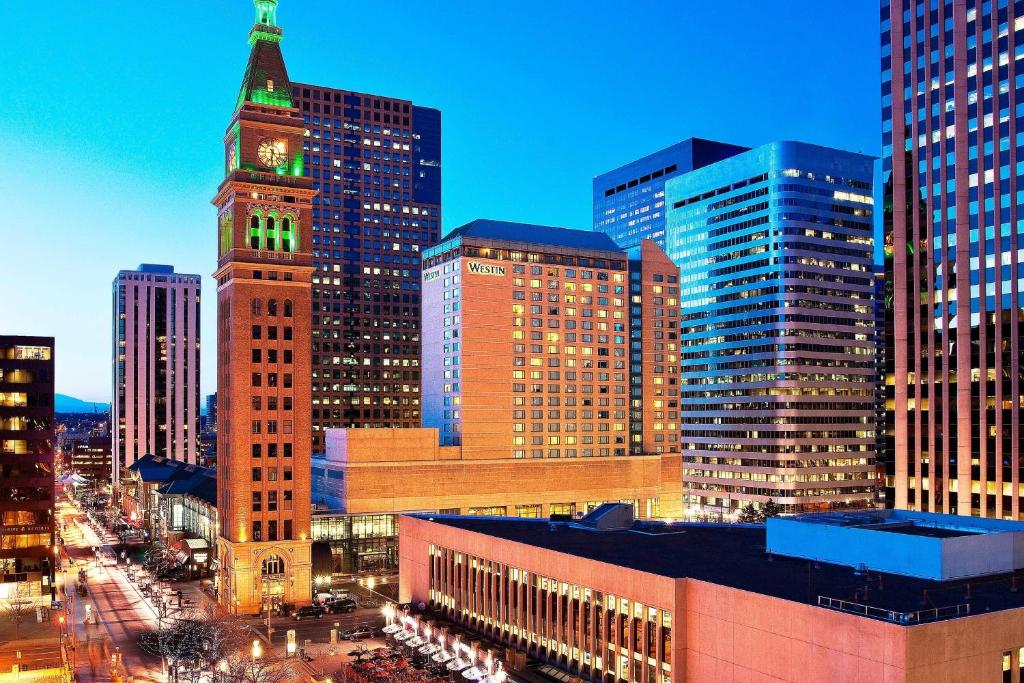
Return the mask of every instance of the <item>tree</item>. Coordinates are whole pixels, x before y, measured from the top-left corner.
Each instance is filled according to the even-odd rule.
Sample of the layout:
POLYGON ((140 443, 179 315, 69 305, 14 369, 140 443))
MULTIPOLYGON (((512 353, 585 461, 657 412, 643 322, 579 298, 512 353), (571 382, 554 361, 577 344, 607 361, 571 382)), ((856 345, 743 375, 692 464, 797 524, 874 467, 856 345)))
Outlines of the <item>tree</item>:
POLYGON ((783 511, 781 507, 775 503, 773 499, 770 498, 761 509, 762 521, 770 517, 778 517, 783 511))
POLYGON ((737 520, 740 523, 759 523, 763 521, 763 518, 760 511, 755 507, 753 503, 749 503, 741 508, 737 520))
POLYGON ((263 656, 255 658, 248 654, 236 652, 225 660, 225 665, 221 670, 221 679, 227 683, 286 683, 300 679, 301 673, 293 660, 283 659, 272 656, 263 656))
POLYGON ((20 629, 26 618, 34 609, 34 605, 28 594, 28 590, 24 582, 16 582, 13 586, 3 604, 3 612, 15 626, 15 633, 16 639, 20 639, 20 629))
POLYGON ((176 567, 179 563, 175 552, 165 544, 159 541, 154 541, 145 554, 143 563, 144 568, 153 575, 157 576, 176 567))
POLYGON ((211 621, 193 612, 180 612, 169 618, 161 618, 156 628, 141 635, 138 641, 143 650, 162 659, 167 667, 169 679, 178 682, 195 683, 212 673, 214 664, 228 654, 225 626, 215 621, 211 621))

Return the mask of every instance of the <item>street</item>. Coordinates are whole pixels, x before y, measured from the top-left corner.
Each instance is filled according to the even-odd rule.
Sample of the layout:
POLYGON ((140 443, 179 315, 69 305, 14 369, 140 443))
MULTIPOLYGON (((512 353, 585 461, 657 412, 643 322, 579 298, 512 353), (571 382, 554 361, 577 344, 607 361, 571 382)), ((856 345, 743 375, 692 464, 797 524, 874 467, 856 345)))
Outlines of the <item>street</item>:
MULTIPOLYGON (((119 655, 126 673, 138 681, 162 682, 166 680, 159 659, 141 649, 138 636, 157 627, 159 619, 154 600, 143 595, 137 584, 128 578, 125 565, 104 566, 94 557, 92 547, 114 549, 120 540, 100 527, 91 528, 86 514, 70 501, 61 498, 57 506, 59 526, 63 525, 64 554, 58 578, 58 596, 66 601, 76 653, 76 673, 79 681, 110 681, 112 656, 119 655), (76 595, 80 570, 85 570, 87 593, 84 597, 76 595), (95 623, 87 623, 87 613, 94 614, 95 623)), ((271 617, 272 636, 267 641, 267 622, 265 617, 231 617, 223 613, 210 595, 201 589, 197 581, 175 583, 164 591, 169 596, 181 589, 186 608, 192 607, 198 612, 236 621, 265 643, 270 643, 269 652, 279 656, 285 656, 288 630, 295 629, 296 648, 303 648, 312 659, 308 664, 310 670, 321 677, 338 669, 351 651, 359 649, 360 644, 339 640, 331 646, 331 630, 337 625, 339 632, 355 626, 367 624, 379 628, 384 622, 379 608, 361 608, 352 613, 326 614, 320 619, 310 619, 297 622, 286 616, 271 617)), ((361 643, 370 648, 382 645, 384 640, 377 638, 361 643)), ((177 598, 170 597, 170 614, 177 612, 177 598)))

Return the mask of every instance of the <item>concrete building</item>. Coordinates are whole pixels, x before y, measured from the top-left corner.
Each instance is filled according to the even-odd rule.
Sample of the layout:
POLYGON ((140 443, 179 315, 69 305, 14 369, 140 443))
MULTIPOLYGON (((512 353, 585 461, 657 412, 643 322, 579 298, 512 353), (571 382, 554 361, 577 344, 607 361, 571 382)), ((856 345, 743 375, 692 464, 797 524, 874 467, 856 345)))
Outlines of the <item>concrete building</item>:
POLYGON ((54 339, 50 337, 0 335, 0 540, 0 601, 19 601, 36 596, 54 596, 54 489, 55 485, 54 458, 54 339))
POLYGON ((74 442, 70 447, 70 456, 65 458, 64 465, 66 469, 87 479, 98 489, 104 489, 110 481, 111 469, 111 439, 109 435, 89 436, 86 440, 74 442))
POLYGON ((142 264, 135 270, 121 270, 113 281, 113 302, 111 431, 112 441, 111 481, 117 487, 121 470, 148 453, 195 464, 199 455, 200 379, 200 276, 176 273, 171 265, 142 264))
POLYGON ((220 529, 217 543, 219 602, 233 614, 252 614, 284 604, 303 605, 311 601, 310 480, 311 414, 311 342, 310 326, 312 259, 310 255, 313 189, 311 180, 303 175, 305 125, 292 93, 280 46, 283 31, 276 23, 277 0, 261 0, 256 3, 256 22, 249 34, 250 58, 225 136, 224 177, 213 200, 218 212, 219 239, 218 266, 214 276, 218 284, 218 391, 217 494, 220 529))
POLYGON ((319 195, 313 198, 312 217, 312 391, 313 453, 324 453, 327 427, 420 427, 420 258, 423 250, 437 242, 441 227, 441 112, 396 98, 293 82, 291 90, 295 107, 299 109, 306 127, 303 172, 319 195))
POLYGON ((486 649, 506 651, 506 666, 565 680, 570 677, 602 682, 671 683, 735 680, 816 681, 1019 681, 1024 645, 1024 597, 1016 590, 1024 525, 979 526, 961 517, 895 515, 884 510, 770 519, 766 525, 673 524, 633 521, 627 507, 604 506, 579 522, 423 515, 401 518, 399 602, 426 605, 432 631, 459 630, 486 649))
POLYGON ((896 508, 1021 519, 1024 494, 1022 448, 1024 301, 1024 240, 1020 192, 1024 144, 1017 138, 1024 120, 1024 83, 1019 76, 1024 38, 1024 7, 1018 2, 980 3, 964 0, 927 4, 909 0, 882 0, 881 9, 883 171, 889 191, 884 231, 893 302, 887 323, 894 327, 890 340, 893 447, 891 484, 896 508))
POLYGON ((759 507, 771 499, 788 512, 874 505, 877 476, 874 469, 875 427, 872 188, 873 159, 866 156, 800 143, 779 141, 672 178, 666 185, 668 209, 666 240, 668 254, 680 267, 683 479, 685 503, 692 511, 732 514, 749 503, 759 507))
POLYGON ((665 183, 671 178, 748 150, 744 147, 696 138, 690 138, 594 177, 592 185, 593 230, 607 234, 622 248, 635 248, 645 239, 654 240, 660 247, 665 248, 665 183))

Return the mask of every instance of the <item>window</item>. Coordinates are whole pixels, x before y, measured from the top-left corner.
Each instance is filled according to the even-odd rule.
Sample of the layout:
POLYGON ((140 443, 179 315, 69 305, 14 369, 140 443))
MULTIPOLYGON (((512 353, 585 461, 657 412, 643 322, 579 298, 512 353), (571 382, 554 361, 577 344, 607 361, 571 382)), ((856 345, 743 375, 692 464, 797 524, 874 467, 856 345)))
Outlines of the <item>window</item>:
POLYGON ((261 444, 252 444, 251 448, 252 458, 261 458, 261 449, 262 448, 261 444))
POLYGON ((258 482, 262 480, 261 474, 262 476, 262 469, 258 467, 252 467, 252 481, 258 482))
POLYGON ((283 480, 288 481, 292 480, 292 467, 285 467, 283 470, 283 480))
POLYGON ((252 349, 251 351, 252 363, 261 363, 261 349, 252 349))
POLYGON ((262 496, 261 492, 256 491, 252 493, 252 512, 258 512, 262 511, 262 496))
MULTIPOLYGON (((268 493, 267 508, 268 512, 276 512, 278 500, 277 499, 277 491, 269 491, 268 493)), ((275 540, 272 537, 271 540, 275 540)))
POLYGON ((262 316, 262 304, 261 300, 257 298, 251 300, 251 316, 262 316))
POLYGON ((251 387, 260 387, 262 383, 261 380, 261 373, 252 373, 251 380, 251 387))
POLYGON ((292 317, 293 313, 293 308, 291 300, 284 300, 284 317, 292 317))
POLYGON ((276 467, 268 467, 267 469, 268 481, 277 481, 277 471, 276 467))
POLYGON ((283 446, 283 453, 284 457, 292 457, 292 443, 284 443, 283 446))
POLYGON ((262 523, 259 521, 254 521, 252 524, 252 541, 257 542, 262 541, 262 523))
POLYGON ((261 339, 261 325, 252 325, 252 331, 251 338, 255 340, 261 339))
POLYGON ((277 541, 277 520, 270 520, 268 523, 268 541, 277 541))
POLYGON ((292 526, 293 528, 292 520, 284 520, 283 535, 283 540, 292 540, 293 535, 292 526))
POLYGON ((269 299, 267 303, 267 314, 270 316, 277 316, 277 301, 273 299, 269 299))

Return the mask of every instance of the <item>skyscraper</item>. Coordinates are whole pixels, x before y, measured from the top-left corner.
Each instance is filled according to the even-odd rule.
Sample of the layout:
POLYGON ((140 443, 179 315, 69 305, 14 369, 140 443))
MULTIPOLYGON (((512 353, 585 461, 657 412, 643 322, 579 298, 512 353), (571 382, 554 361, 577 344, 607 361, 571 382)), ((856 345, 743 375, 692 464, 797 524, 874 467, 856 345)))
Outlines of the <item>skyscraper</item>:
POLYGON ((0 336, 0 513, 0 574, 4 575, 0 587, 0 600, 16 599, 15 586, 24 598, 33 595, 53 595, 54 491, 54 341, 52 337, 0 336))
POLYGON ((888 357, 892 363, 890 415, 894 434, 892 480, 895 507, 969 515, 1021 518, 1021 489, 1022 341, 1024 334, 1024 232, 1020 223, 1024 145, 1018 132, 1024 125, 1024 83, 1018 63, 1024 56, 1024 2, 978 2, 974 0, 881 0, 883 160, 888 193, 885 226, 887 273, 892 293, 888 357))
POLYGON ((594 177, 592 186, 593 229, 607 234, 622 248, 637 247, 643 239, 651 239, 664 249, 665 205, 665 184, 668 179, 747 150, 749 148, 696 138, 691 138, 594 177))
POLYGON ((218 268, 214 275, 218 283, 218 437, 219 601, 233 613, 251 614, 281 603, 308 604, 311 598, 310 517, 310 374, 311 239, 312 181, 303 175, 304 122, 294 102, 280 46, 282 30, 276 23, 277 0, 255 0, 256 22, 249 34, 251 53, 225 139, 225 176, 213 201, 218 211, 219 239, 218 268))
POLYGON ((135 270, 120 270, 113 283, 112 384, 112 462, 111 481, 117 487, 122 468, 129 466, 143 455, 151 454, 196 464, 199 452, 200 320, 201 277, 197 275, 175 273, 171 265, 142 264, 135 270))
POLYGON ((308 133, 304 141, 304 174, 312 179, 312 187, 320 193, 313 201, 311 250, 314 270, 312 288, 313 452, 325 451, 324 430, 331 427, 418 427, 420 423, 420 258, 422 250, 438 242, 441 222, 441 116, 438 110, 415 105, 410 101, 295 82, 291 89, 295 106, 300 110, 308 133))
POLYGON ((781 142, 769 144, 680 176, 667 182, 667 252, 681 268, 682 426, 684 502, 694 507, 730 513, 749 503, 761 505, 771 499, 788 512, 873 504, 875 487, 874 458, 875 421, 872 191, 873 161, 870 157, 801 143, 781 142))

